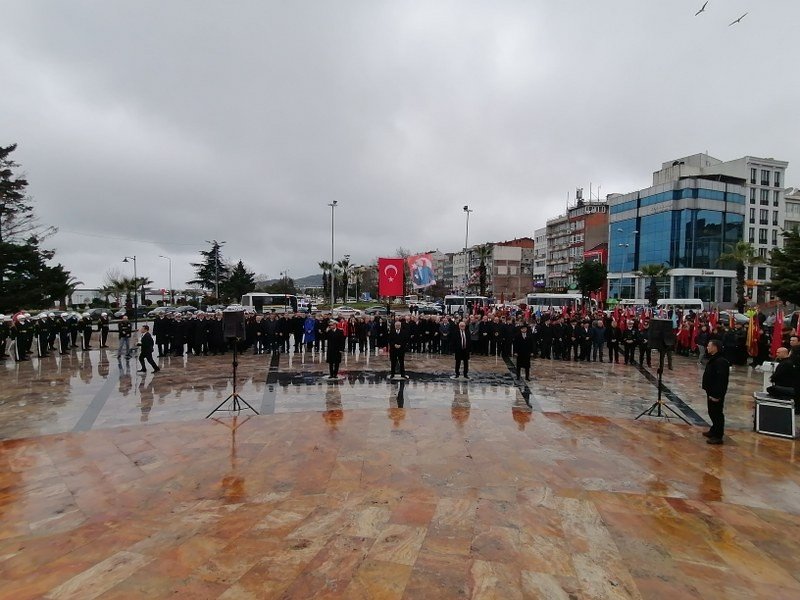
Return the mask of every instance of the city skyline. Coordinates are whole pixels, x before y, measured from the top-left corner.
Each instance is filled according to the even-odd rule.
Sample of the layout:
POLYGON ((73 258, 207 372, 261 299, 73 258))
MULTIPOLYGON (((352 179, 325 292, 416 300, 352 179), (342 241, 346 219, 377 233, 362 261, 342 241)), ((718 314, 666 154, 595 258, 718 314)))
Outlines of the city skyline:
POLYGON ((61 230, 44 245, 57 249, 56 259, 89 287, 99 285, 108 269, 130 276, 122 257, 137 255, 140 272, 167 288, 169 256, 174 288, 184 287, 209 239, 226 240, 222 255, 272 278, 313 274, 319 261, 330 260, 331 201, 336 200, 336 260, 348 253, 356 265, 394 254, 395 249, 458 251, 464 246, 464 204, 473 210, 469 237, 476 242, 527 237, 564 209, 578 187, 599 197, 643 189, 663 160, 705 151, 725 161, 749 154, 789 161, 785 187, 798 186, 790 167, 799 157, 785 126, 793 116, 792 54, 787 52, 800 6, 787 0, 741 1, 712 6, 695 19, 696 2, 680 1, 666 8, 625 0, 612 10, 590 3, 510 2, 486 4, 353 2, 336 8, 311 2, 201 7, 189 3, 113 5, 10 2, 14 17, 0 24, 6 59, 0 70, 9 93, 0 98, 0 122, 5 144, 19 143, 14 157, 27 177, 40 220, 61 230), (765 59, 763 44, 765 38, 776 41, 765 59), (728 23, 747 11, 749 16, 731 28, 728 23))

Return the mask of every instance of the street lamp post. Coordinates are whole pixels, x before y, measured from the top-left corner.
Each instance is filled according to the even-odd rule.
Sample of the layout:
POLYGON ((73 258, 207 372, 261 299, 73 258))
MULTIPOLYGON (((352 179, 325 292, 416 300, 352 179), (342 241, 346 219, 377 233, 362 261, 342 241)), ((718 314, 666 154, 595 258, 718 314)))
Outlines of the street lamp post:
MULTIPOLYGON (((471 212, 475 211, 467 206, 469 205, 464 205, 463 210, 466 215, 465 240, 464 250, 465 262, 465 270, 463 292, 464 299, 466 297, 466 293, 469 276, 469 267, 468 246, 469 224, 469 217, 471 212)), ((466 314, 466 299, 464 302, 464 310, 466 314)))
POLYGON ((170 257, 159 255, 159 257, 168 260, 169 264, 169 290, 170 302, 174 307, 174 292, 172 286, 172 268, 171 264, 172 262, 170 257))
POLYGON ((334 226, 335 222, 334 211, 339 201, 334 200, 327 205, 331 207, 331 261, 330 284, 331 302, 330 307, 332 312, 334 307, 335 299, 335 291, 334 262, 334 226))
POLYGON ((138 331, 138 287, 137 264, 137 260, 135 255, 131 257, 125 256, 122 262, 128 263, 130 259, 133 263, 134 277, 134 326, 138 331))
MULTIPOLYGON (((631 242, 627 242, 623 243, 619 243, 618 246, 624 249, 622 261, 619 288, 620 299, 622 299, 623 284, 626 267, 627 257, 627 249, 631 246, 631 242)), ((639 232, 638 230, 634 230, 630 233, 634 238, 633 243, 635 252, 635 238, 639 232)), ((617 231, 622 234, 626 233, 619 227, 617 231)), ((634 284, 633 296, 636 297, 635 282, 634 284)))

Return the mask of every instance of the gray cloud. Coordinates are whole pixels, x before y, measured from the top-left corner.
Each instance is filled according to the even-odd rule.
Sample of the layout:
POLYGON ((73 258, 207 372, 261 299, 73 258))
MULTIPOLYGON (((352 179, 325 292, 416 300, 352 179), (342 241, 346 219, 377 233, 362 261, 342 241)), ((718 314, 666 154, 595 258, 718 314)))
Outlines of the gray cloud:
POLYGON ((800 16, 800 3, 788 0, 710 2, 707 12, 693 18, 700 3, 684 0, 669 3, 560 1, 556 2, 137 2, 8 2, 13 18, 0 21, 3 93, 0 97, 0 143, 20 142, 16 157, 25 167, 41 218, 63 230, 50 242, 58 248, 57 259, 92 286, 127 253, 139 256, 140 270, 166 288, 166 263, 158 254, 172 256, 175 285, 193 276, 188 266, 208 239, 228 240, 223 252, 259 273, 308 275, 330 254, 330 201, 336 199, 337 256, 348 252, 357 263, 393 253, 396 248, 457 250, 464 242, 463 204, 472 206, 471 242, 526 236, 560 211, 573 188, 602 185, 602 194, 643 188, 663 160, 706 150, 724 160, 754 153, 796 162, 798 149, 786 127, 793 122, 793 25, 800 16), (744 12, 751 13, 734 28, 726 24, 744 12))

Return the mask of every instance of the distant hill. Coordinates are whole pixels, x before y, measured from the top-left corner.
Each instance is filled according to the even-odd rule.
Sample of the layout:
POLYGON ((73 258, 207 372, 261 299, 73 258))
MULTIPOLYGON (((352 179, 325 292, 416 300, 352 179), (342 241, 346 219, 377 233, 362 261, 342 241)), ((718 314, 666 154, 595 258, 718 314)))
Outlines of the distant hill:
MULTIPOLYGON (((296 288, 301 289, 311 287, 315 287, 322 288, 322 274, 315 274, 299 278, 293 278, 296 288)), ((256 285, 271 285, 279 282, 280 278, 276 278, 263 281, 256 281, 256 285)))

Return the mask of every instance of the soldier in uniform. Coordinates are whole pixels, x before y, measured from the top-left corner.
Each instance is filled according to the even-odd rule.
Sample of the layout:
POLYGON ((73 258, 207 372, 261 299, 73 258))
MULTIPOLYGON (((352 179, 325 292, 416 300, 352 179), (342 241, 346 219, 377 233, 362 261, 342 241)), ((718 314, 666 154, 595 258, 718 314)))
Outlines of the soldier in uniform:
POLYGON ((622 334, 622 340, 624 360, 624 364, 636 365, 635 358, 635 352, 639 343, 639 335, 634 323, 629 321, 628 326, 622 334))
POLYGON ((92 328, 93 324, 88 312, 84 313, 80 322, 80 326, 82 334, 82 349, 87 350, 91 349, 91 342, 92 328))
POLYGON ((70 313, 67 318, 69 332, 71 344, 71 348, 77 348, 78 346, 79 320, 77 313, 70 313))
POLYGON ((164 313, 159 313, 154 320, 152 334, 155 339, 158 350, 158 357, 165 356, 169 351, 169 346, 167 337, 168 319, 164 313))
POLYGON ((7 358, 8 356, 6 349, 6 345, 10 334, 10 329, 11 317, 7 317, 4 315, 0 314, 0 358, 7 358))
POLYGON ((110 320, 107 312, 102 312, 99 319, 98 324, 98 331, 100 332, 101 348, 108 348, 107 340, 110 329, 110 320))
POLYGON ((37 356, 41 358, 49 356, 48 349, 49 319, 46 313, 41 313, 34 324, 33 328, 37 343, 37 356))

